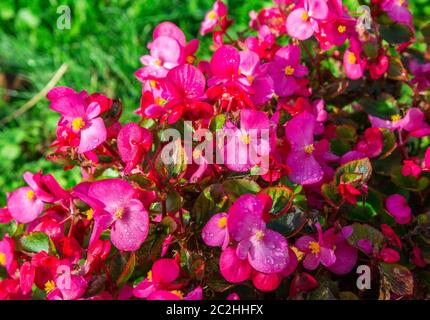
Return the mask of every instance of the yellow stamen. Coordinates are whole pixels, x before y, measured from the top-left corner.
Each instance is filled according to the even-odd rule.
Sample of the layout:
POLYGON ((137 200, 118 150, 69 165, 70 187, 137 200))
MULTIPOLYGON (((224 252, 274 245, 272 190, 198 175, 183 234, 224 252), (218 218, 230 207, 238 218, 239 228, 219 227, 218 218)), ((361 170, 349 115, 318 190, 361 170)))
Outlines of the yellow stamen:
POLYGON ((123 208, 119 208, 115 213, 114 215, 116 219, 122 219, 123 215, 125 211, 125 209, 123 208))
POLYGON ((301 18, 303 21, 307 21, 309 17, 308 13, 305 11, 304 13, 303 11, 301 18))
POLYGON ((6 264, 6 256, 5 254, 0 252, 0 265, 5 266, 6 264))
POLYGON ((155 64, 153 65, 159 66, 163 65, 162 64, 161 60, 157 59, 153 62, 155 64))
POLYGON ((51 292, 55 289, 56 286, 54 281, 52 280, 45 282, 45 284, 44 289, 47 294, 51 292))
POLYGON ((402 116, 401 118, 401 115, 397 114, 396 115, 392 115, 391 118, 392 122, 396 122, 400 120, 401 120, 402 116))
POLYGON ((208 14, 208 19, 212 20, 216 19, 218 15, 217 14, 214 10, 211 10, 208 14))
POLYGON ((356 55, 352 52, 351 51, 348 55, 347 59, 348 63, 353 64, 355 64, 357 60, 357 59, 356 55))
POLYGON ((260 241, 261 240, 263 239, 265 235, 264 232, 265 231, 260 230, 256 232, 255 237, 256 239, 260 241))
POLYGON ((154 80, 150 80, 149 82, 152 89, 155 89, 157 86, 157 82, 154 80))
POLYGON ((400 7, 401 6, 405 3, 405 0, 399 0, 398 2, 400 7))
POLYGON ((93 218, 94 210, 91 208, 86 211, 87 220, 92 220, 93 218))
POLYGON ((183 293, 179 290, 174 290, 170 292, 177 296, 181 299, 182 299, 184 298, 183 293))
POLYGON ((29 201, 30 199, 30 201, 34 199, 35 198, 35 194, 34 191, 30 190, 27 192, 27 197, 29 201))
POLYGON ((147 276, 147 280, 152 281, 152 270, 150 270, 149 272, 148 270, 147 276))
POLYGON ((85 123, 82 117, 76 117, 72 122, 72 124, 71 124, 74 131, 78 131, 85 127, 85 123))
POLYGON ((304 148, 304 150, 307 154, 311 154, 313 153, 315 149, 313 144, 309 144, 310 145, 306 145, 304 148))
POLYGON ((252 84, 254 80, 254 76, 250 75, 249 76, 248 74, 247 79, 249 82, 250 83, 252 84))
POLYGON ((250 143, 250 138, 249 134, 242 134, 240 140, 241 138, 242 143, 249 145, 250 143))
POLYGON ((346 26, 343 25, 339 25, 337 29, 339 33, 344 33, 346 30, 346 26))
POLYGON ((286 67, 284 71, 287 76, 290 76, 294 74, 295 70, 292 66, 290 66, 290 65, 286 67))
POLYGON ((155 97, 155 99, 154 99, 156 104, 161 106, 162 105, 163 105, 166 100, 162 99, 164 98, 159 97, 155 97))
POLYGON ((296 247, 295 246, 291 246, 292 251, 296 254, 297 260, 300 262, 303 258, 305 254, 296 247))
POLYGON ((320 246, 318 242, 312 241, 311 241, 308 246, 308 247, 310 250, 312 254, 318 254, 320 251, 320 246))
POLYGON ((227 218, 225 217, 223 217, 219 219, 218 222, 218 227, 222 229, 226 227, 227 222, 227 218))
POLYGON ((195 57, 194 57, 190 55, 186 57, 186 62, 189 64, 193 64, 195 60, 195 57))

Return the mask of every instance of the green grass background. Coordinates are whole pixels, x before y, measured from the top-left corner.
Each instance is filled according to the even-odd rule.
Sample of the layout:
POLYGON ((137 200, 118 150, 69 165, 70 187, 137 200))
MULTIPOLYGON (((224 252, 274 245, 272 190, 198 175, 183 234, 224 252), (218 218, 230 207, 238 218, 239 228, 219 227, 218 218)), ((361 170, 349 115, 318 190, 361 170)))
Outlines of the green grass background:
MULTIPOLYGON (((123 120, 137 119, 131 113, 139 105, 140 91, 140 84, 133 75, 134 71, 140 67, 139 57, 147 52, 146 43, 151 40, 153 28, 162 21, 172 21, 183 29, 188 39, 197 37, 202 40, 199 56, 208 57, 211 36, 198 37, 198 31, 204 15, 212 6, 213 0, 161 0, 157 1, 139 0, 122 0, 102 1, 80 0, 68 1, 46 0, 0 0, 0 79, 4 80, 0 84, 0 120, 19 108, 38 93, 49 81, 63 63, 68 63, 69 69, 56 85, 65 85, 78 90, 85 89, 90 92, 103 92, 112 98, 117 97, 122 99, 124 106, 123 120), (56 28, 56 23, 59 16, 56 9, 61 5, 68 5, 72 10, 71 30, 61 30, 56 28), (16 78, 24 80, 22 85, 16 85, 16 78), (4 83, 5 77, 9 85, 8 89, 4 83)), ((70 187, 80 179, 79 168, 64 172, 60 167, 45 160, 47 148, 55 136, 55 129, 59 116, 48 109, 48 104, 45 98, 27 112, 0 128, 0 206, 5 204, 5 192, 9 192, 23 184, 22 173, 27 170, 35 172, 40 169, 54 174, 63 186, 70 187)), ((228 4, 231 15, 236 21, 235 28, 240 29, 247 25, 249 12, 270 5, 272 1, 250 0, 229 0, 228 4)), ((430 15, 430 0, 410 0, 415 15, 423 20, 430 15)), ((343 1, 353 8, 358 6, 358 0, 343 1)))

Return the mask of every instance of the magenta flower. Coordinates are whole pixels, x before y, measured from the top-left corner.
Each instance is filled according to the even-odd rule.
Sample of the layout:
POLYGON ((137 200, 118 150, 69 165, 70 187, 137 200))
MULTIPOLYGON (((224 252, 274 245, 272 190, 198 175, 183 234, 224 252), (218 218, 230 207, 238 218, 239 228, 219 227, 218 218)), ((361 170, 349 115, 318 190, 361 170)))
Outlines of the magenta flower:
POLYGON ((55 177, 49 174, 43 176, 41 171, 35 174, 30 172, 25 172, 23 176, 26 182, 34 192, 38 199, 39 199, 46 203, 53 203, 63 199, 67 199, 69 196, 68 192, 63 189, 58 183, 55 178, 55 177))
POLYGON ((393 194, 386 199, 386 208, 389 214, 395 219, 396 223, 401 224, 408 224, 411 220, 411 209, 408 204, 404 196, 403 196, 399 194, 393 194))
POLYGON ((322 229, 319 223, 316 223, 318 234, 318 240, 312 236, 305 235, 301 237, 296 241, 295 246, 301 251, 305 253, 305 257, 303 263, 304 267, 309 270, 315 270, 320 263, 325 266, 328 267, 332 265, 336 262, 336 256, 330 243, 326 243, 324 239, 322 229))
POLYGON ((143 161, 144 155, 151 149, 152 143, 152 134, 148 129, 140 127, 140 126, 134 123, 129 123, 122 127, 119 133, 117 138, 117 142, 118 152, 122 160, 126 165, 123 172, 128 173, 143 161))
POLYGON ((267 274, 255 271, 252 274, 252 282, 255 287, 259 290, 263 292, 268 292, 276 290, 278 288, 282 281, 282 276, 277 273, 275 273, 267 274))
POLYGON ((227 7, 222 1, 218 0, 214 3, 212 10, 206 13, 205 17, 202 23, 200 30, 200 35, 204 35, 210 32, 220 23, 221 19, 227 15, 227 7))
POLYGON ((212 76, 208 81, 208 85, 211 86, 221 83, 237 83, 238 85, 242 85, 238 81, 240 77, 240 73, 239 70, 241 58, 238 50, 232 46, 224 45, 219 48, 213 55, 210 62, 210 69, 212 76))
POLYGON ((270 68, 269 70, 273 79, 275 93, 281 97, 289 96, 292 95, 301 89, 301 83, 299 79, 304 77, 308 74, 308 70, 306 66, 300 64, 300 57, 301 53, 299 47, 294 45, 288 45, 281 48, 276 52, 273 62, 270 64, 270 68))
POLYGON ((361 57, 361 51, 362 51, 360 43, 355 38, 351 38, 350 41, 351 45, 349 49, 345 50, 343 58, 343 64, 347 77, 352 80, 356 80, 363 77, 366 66, 366 60, 361 57))
POLYGON ((93 199, 92 204, 95 210, 94 215, 95 223, 98 225, 94 227, 93 233, 97 234, 111 226, 111 241, 119 250, 128 251, 133 251, 138 250, 147 237, 149 226, 149 219, 148 214, 140 200, 137 199, 135 191, 129 183, 120 179, 107 179, 92 183, 88 191, 88 196, 93 199))
POLYGON ((303 7, 299 7, 293 10, 289 15, 287 19, 286 24, 287 31, 289 35, 300 40, 305 40, 309 38, 313 35, 315 31, 318 31, 318 23, 326 18, 329 12, 327 4, 325 0, 303 0, 303 7))
POLYGON ((14 276, 15 271, 17 267, 17 263, 14 259, 14 255, 15 245, 14 240, 7 235, 0 241, 0 266, 5 268, 6 270, 10 276, 14 276))
POLYGON ((409 26, 412 26, 412 15, 408 8, 408 1, 406 0, 383 0, 381 4, 381 8, 385 11, 392 20, 396 22, 401 24, 405 24, 409 26))
POLYGON ((416 60, 412 60, 409 65, 409 67, 414 76, 414 77, 411 81, 412 86, 413 85, 417 84, 417 90, 420 91, 424 91, 430 88, 430 63, 419 64, 416 60))
POLYGON ((247 259, 240 259, 237 254, 237 248, 230 247, 225 250, 221 253, 219 265, 220 265, 220 271, 225 280, 231 283, 240 283, 250 278, 252 271, 252 267, 247 259))
POLYGON ((265 273, 274 273, 282 271, 287 264, 288 254, 288 247, 286 239, 279 233, 266 228, 266 224, 263 219, 263 214, 264 206, 257 196, 251 195, 244 195, 238 198, 230 209, 227 224, 228 230, 232 239, 239 242, 236 250, 238 258, 242 260, 247 259, 252 267, 256 270, 265 273))
POLYGON ((31 222, 37 218, 42 212, 44 208, 44 204, 41 199, 38 198, 33 190, 29 187, 21 187, 12 192, 8 198, 7 203, 8 209, 11 215, 17 222, 22 223, 27 223, 31 222))
POLYGON ((60 113, 62 117, 59 122, 59 126, 63 126, 79 137, 78 149, 78 153, 84 153, 92 150, 103 143, 106 139, 107 134, 104 122, 100 115, 102 111, 101 106, 96 102, 92 102, 87 105, 85 101, 85 96, 81 93, 79 94, 68 88, 61 87, 52 89, 46 97, 51 101, 50 108, 55 111, 60 113))
POLYGON ((164 108, 171 110, 168 120, 169 124, 175 123, 179 118, 184 117, 188 120, 196 120, 204 118, 209 118, 213 113, 213 106, 203 101, 205 92, 206 80, 202 72, 194 66, 187 64, 176 67, 169 71, 164 82, 165 91, 163 97, 168 100, 164 108))
POLYGON ((297 115, 289 121, 287 123, 285 129, 285 136, 291 146, 291 150, 287 158, 287 164, 291 169, 291 173, 288 175, 290 180, 295 183, 305 185, 319 182, 323 178, 324 173, 320 165, 315 158, 314 153, 315 149, 314 140, 315 117, 311 114, 305 111, 297 115))
POLYGON ((211 217, 205 226, 202 230, 202 238, 206 245, 215 247, 220 246, 224 249, 228 246, 229 242, 229 234, 227 228, 227 221, 228 217, 227 213, 217 213, 211 217))

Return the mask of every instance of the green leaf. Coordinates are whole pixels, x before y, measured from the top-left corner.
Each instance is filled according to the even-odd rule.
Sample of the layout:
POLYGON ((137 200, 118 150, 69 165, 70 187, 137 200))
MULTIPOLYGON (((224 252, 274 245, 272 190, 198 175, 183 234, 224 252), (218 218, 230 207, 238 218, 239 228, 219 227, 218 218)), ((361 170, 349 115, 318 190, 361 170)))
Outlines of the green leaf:
POLYGON ((421 31, 424 37, 425 42, 429 45, 430 43, 430 21, 426 23, 421 29, 421 31))
POLYGON ((343 165, 336 170, 335 177, 335 181, 338 185, 342 180, 342 176, 347 175, 346 177, 352 178, 351 174, 355 174, 353 176, 355 180, 353 181, 360 182, 355 186, 360 185, 367 183, 371 176, 372 172, 372 167, 369 158, 364 158, 357 160, 351 161, 343 165), (361 175, 358 180, 356 175, 361 175))
POLYGON ((377 100, 367 97, 360 99, 360 103, 362 107, 366 113, 380 118, 386 119, 390 119, 392 115, 394 115, 398 114, 398 111, 395 105, 390 104, 385 100, 377 100))
POLYGON ((179 209, 183 207, 183 199, 178 192, 172 190, 168 192, 166 199, 166 206, 167 212, 177 212, 179 209))
POLYGON ((352 225, 353 231, 352 235, 348 238, 348 242, 352 245, 360 249, 362 249, 356 244, 360 240, 369 240, 376 249, 380 249, 384 238, 383 234, 380 231, 373 227, 367 224, 353 223, 352 225))
POLYGON ((292 201, 294 197, 293 193, 291 189, 284 186, 277 186, 273 187, 267 187, 260 192, 270 196, 272 200, 272 207, 270 213, 275 216, 279 216, 287 212, 291 205, 292 201))
POLYGON ((172 141, 165 145, 161 152, 158 155, 155 161, 155 168, 161 175, 169 180, 173 178, 175 179, 179 177, 185 173, 187 167, 187 163, 186 154, 184 149, 181 144, 181 140, 179 138, 178 140, 172 141))
POLYGON ((293 236, 299 232, 304 226, 307 221, 307 217, 305 212, 301 208, 297 207, 293 207, 290 212, 288 212, 280 217, 276 219, 271 220, 268 224, 269 228, 279 232, 288 238, 293 236))
POLYGON ((391 175, 392 182, 399 187, 412 191, 417 192, 425 190, 428 186, 429 186, 430 182, 429 178, 422 176, 421 177, 417 179, 417 178, 411 175, 407 176, 403 176, 402 172, 400 171, 402 170, 401 166, 397 166, 392 170, 391 175))
POLYGON ((395 80, 402 81, 407 81, 408 79, 408 72, 407 72, 399 58, 391 57, 389 59, 388 78, 395 80))
POLYGON ((383 149, 378 159, 383 159, 387 157, 392 154, 392 153, 396 148, 397 146, 396 137, 393 131, 386 129, 379 129, 382 131, 383 135, 383 149))
POLYGON ((50 239, 48 235, 42 232, 33 232, 26 236, 24 236, 20 239, 20 243, 23 249, 28 252, 37 253, 43 251, 44 251, 49 254, 50 244, 50 239))
POLYGON ((0 240, 2 240, 6 234, 7 234, 12 237, 15 233, 17 229, 17 223, 13 220, 7 223, 1 224, 0 225, 0 240))
POLYGON ((221 212, 225 212, 231 203, 228 196, 224 190, 223 186, 220 184, 214 184, 206 188, 198 197, 194 204, 192 212, 195 218, 195 222, 203 224, 207 222, 207 221, 213 214, 221 212))
POLYGON ((397 24, 384 25, 380 25, 380 33, 383 39, 387 41, 389 43, 394 45, 399 44, 410 41, 413 36, 413 35, 410 29, 405 25, 395 23, 397 24))
POLYGON ((332 182, 331 183, 327 183, 323 184, 321 188, 321 192, 325 200, 333 207, 338 208, 342 203, 342 198, 337 189, 336 183, 332 182))
POLYGON ((366 202, 365 201, 364 206, 362 201, 359 201, 355 206, 347 205, 344 210, 348 213, 347 214, 348 219, 363 222, 369 222, 373 217, 377 215, 377 213, 370 203, 366 202))
POLYGON ((222 129, 226 121, 226 115, 224 114, 219 114, 212 118, 210 124, 210 130, 213 132, 222 129))
POLYGON ((130 257, 128 261, 124 267, 123 270, 117 280, 116 285, 118 288, 122 288, 127 282, 130 278, 133 273, 135 267, 136 261, 136 257, 135 252, 132 252, 130 257))
POLYGON ((236 201, 239 197, 245 194, 255 194, 259 192, 261 188, 260 187, 254 180, 247 179, 243 178, 244 179, 237 179, 227 180, 223 183, 223 187, 225 192, 229 197, 232 201, 236 201))

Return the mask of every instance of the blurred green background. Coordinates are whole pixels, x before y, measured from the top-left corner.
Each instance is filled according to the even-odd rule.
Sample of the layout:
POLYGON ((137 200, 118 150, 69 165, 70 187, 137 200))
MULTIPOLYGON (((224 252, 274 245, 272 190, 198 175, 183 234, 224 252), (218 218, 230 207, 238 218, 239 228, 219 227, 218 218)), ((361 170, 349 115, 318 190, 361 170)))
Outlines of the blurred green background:
MULTIPOLYGON (((152 30, 158 23, 169 20, 181 27, 189 39, 197 37, 202 40, 199 57, 207 57, 209 53, 210 34, 203 39, 197 34, 204 15, 212 6, 214 0, 160 0, 156 1, 140 0, 121 0, 103 1, 77 0, 71 1, 43 0, 24 1, 18 0, 0 0, 0 122, 25 104, 44 88, 63 63, 68 63, 68 69, 57 84, 91 92, 102 92, 112 98, 116 97, 122 99, 124 106, 123 120, 133 119, 132 111, 138 107, 140 95, 140 83, 134 78, 134 73, 140 66, 139 57, 147 52, 146 43, 152 39, 152 30), (58 17, 57 8, 61 5, 68 5, 72 10, 71 30, 61 30, 56 27, 58 17)), ((5 204, 5 193, 23 184, 22 173, 27 170, 34 172, 40 169, 54 174, 63 186, 70 187, 80 179, 79 168, 67 171, 45 160, 47 148, 54 138, 59 115, 49 110, 47 100, 43 97, 36 105, 24 113, 0 125, 0 207, 5 204)), ((248 24, 248 13, 252 10, 257 11, 263 7, 271 5, 271 1, 251 0, 229 0, 228 3, 230 14, 236 21, 235 28, 240 29, 248 24)), ((414 0, 410 2, 419 21, 428 19, 430 12, 430 0, 414 0)), ((345 2, 352 8, 357 7, 359 0, 346 0, 345 2)))

